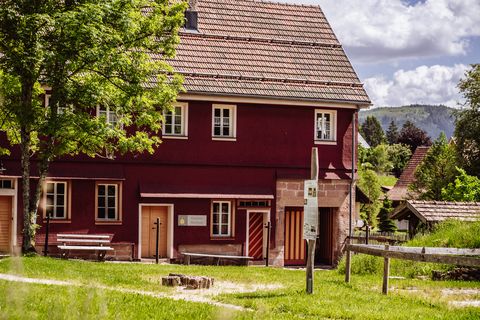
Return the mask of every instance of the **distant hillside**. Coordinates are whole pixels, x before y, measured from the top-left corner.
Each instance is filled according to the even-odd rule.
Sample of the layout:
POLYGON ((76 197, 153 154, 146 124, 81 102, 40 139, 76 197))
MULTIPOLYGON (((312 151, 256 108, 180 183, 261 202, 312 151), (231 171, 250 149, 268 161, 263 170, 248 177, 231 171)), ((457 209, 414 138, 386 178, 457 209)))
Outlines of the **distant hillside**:
POLYGON ((449 139, 453 134, 454 130, 454 117, 452 113, 455 109, 444 106, 426 105, 409 105, 411 106, 395 107, 384 107, 361 111, 359 115, 360 124, 364 122, 367 116, 375 116, 380 122, 384 130, 386 130, 393 119, 400 131, 403 124, 408 120, 412 122, 418 127, 426 131, 433 140, 437 138, 443 130, 449 139))

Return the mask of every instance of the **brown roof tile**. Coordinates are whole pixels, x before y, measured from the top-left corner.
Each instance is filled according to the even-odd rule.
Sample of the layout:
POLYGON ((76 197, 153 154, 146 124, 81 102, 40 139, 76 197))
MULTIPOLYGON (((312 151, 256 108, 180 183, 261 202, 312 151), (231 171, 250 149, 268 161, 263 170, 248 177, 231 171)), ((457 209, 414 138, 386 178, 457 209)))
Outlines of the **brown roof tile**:
POLYGON ((322 100, 366 104, 370 103, 368 96, 321 10, 319 6, 303 6, 253 0, 198 0, 199 24, 198 32, 181 32, 181 42, 177 50, 177 57, 171 62, 175 69, 185 76, 185 89, 190 93, 236 95, 271 97, 286 99, 322 100))
POLYGON ((408 186, 414 182, 415 182, 415 171, 418 166, 423 160, 427 153, 430 147, 426 146, 417 147, 414 153, 410 159, 400 177, 397 181, 395 185, 387 194, 388 198, 391 200, 397 201, 404 200, 409 197, 408 190, 408 186))
POLYGON ((392 217, 394 219, 401 219, 406 217, 411 213, 415 214, 422 222, 438 222, 450 219, 455 219, 463 221, 476 221, 480 220, 480 203, 476 202, 454 202, 432 201, 423 201, 407 200, 405 204, 399 207, 393 212, 392 217))

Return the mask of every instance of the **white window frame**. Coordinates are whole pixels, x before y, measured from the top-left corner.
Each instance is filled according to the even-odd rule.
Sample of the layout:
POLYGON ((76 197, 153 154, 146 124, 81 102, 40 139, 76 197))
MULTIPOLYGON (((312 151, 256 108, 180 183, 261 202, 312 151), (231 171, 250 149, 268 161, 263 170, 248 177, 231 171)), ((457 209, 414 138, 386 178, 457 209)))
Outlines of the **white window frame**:
MULTIPOLYGON (((72 109, 71 105, 70 107, 59 107, 57 110, 57 114, 60 115, 64 114, 68 109, 72 110, 72 109)), ((50 102, 51 94, 45 94, 45 99, 44 103, 45 107, 48 107, 50 102)))
POLYGON ((96 183, 96 204, 95 209, 96 207, 95 217, 96 221, 120 221, 120 194, 121 186, 117 183, 96 183), (115 218, 108 218, 108 211, 111 207, 108 206, 108 189, 111 185, 115 187, 115 218), (105 195, 101 196, 105 198, 105 207, 101 207, 105 209, 105 218, 99 218, 99 209, 101 208, 98 201, 100 197, 99 190, 100 186, 105 186, 105 195))
POLYGON ((317 109, 315 110, 314 119, 314 140, 316 144, 336 144, 337 142, 337 111, 335 110, 317 109), (330 134, 330 139, 326 139, 318 138, 317 133, 318 135, 318 125, 317 120, 318 114, 329 114, 331 119, 330 134))
MULTIPOLYGON (((231 141, 236 141, 237 116, 237 110, 236 105, 220 104, 212 104, 212 140, 231 141), (230 129, 230 135, 223 135, 223 124, 222 124, 221 129, 221 135, 215 135, 215 109, 220 109, 222 114, 225 109, 230 110, 229 125, 230 129)), ((220 120, 223 123, 223 115, 220 120)))
POLYGON ((165 120, 162 126, 162 137, 169 139, 188 139, 188 103, 182 102, 178 102, 173 105, 172 116, 172 132, 166 132, 166 124, 167 126, 166 119, 167 111, 165 111, 163 115, 165 120), (182 111, 181 118, 181 133, 179 134, 174 133, 174 120, 173 120, 176 115, 175 108, 179 107, 182 111))
POLYGON ((13 179, 0 179, 0 189, 4 189, 11 190, 15 188, 13 179), (10 187, 5 187, 5 185, 7 182, 10 183, 10 187))
POLYGON ((212 201, 211 222, 211 233, 212 237, 232 237, 232 228, 233 206, 232 201, 212 201), (226 224, 222 222, 222 217, 225 213, 222 212, 222 208, 223 204, 228 204, 228 211, 227 215, 228 217, 226 225, 227 225, 228 231, 226 234, 222 233, 222 226, 226 224), (217 213, 218 217, 218 222, 214 224, 214 217, 217 213), (218 232, 214 234, 214 225, 218 225, 218 232), (218 204, 219 212, 214 211, 215 204, 218 204))
POLYGON ((68 219, 69 215, 68 211, 69 207, 68 200, 68 196, 69 192, 68 188, 69 184, 65 181, 46 181, 44 189, 45 213, 45 218, 47 215, 48 207, 52 207, 53 209, 52 215, 49 217, 52 219, 64 220, 68 219), (58 185, 64 184, 64 195, 63 193, 64 201, 63 207, 64 209, 64 213, 63 217, 57 217, 57 210, 59 206, 57 203, 58 197, 58 185), (53 195, 53 205, 47 205, 47 198, 49 195, 53 195), (48 184, 53 184, 54 189, 52 194, 48 192, 48 184))
POLYGON ((96 114, 98 118, 99 118, 104 115, 105 115, 106 121, 109 125, 114 126, 118 126, 119 124, 120 117, 115 111, 111 111, 109 106, 108 105, 106 106, 97 106, 96 110, 96 114), (103 112, 105 113, 101 115, 101 112, 103 112), (115 119, 115 121, 112 120, 115 119))

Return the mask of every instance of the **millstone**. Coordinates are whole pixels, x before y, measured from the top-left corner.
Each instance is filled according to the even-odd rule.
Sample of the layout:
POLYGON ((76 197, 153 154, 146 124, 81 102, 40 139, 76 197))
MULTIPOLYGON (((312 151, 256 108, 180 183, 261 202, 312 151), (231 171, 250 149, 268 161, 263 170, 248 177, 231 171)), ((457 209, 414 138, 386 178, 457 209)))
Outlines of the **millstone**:
POLYGON ((210 277, 200 276, 189 276, 181 274, 170 273, 168 277, 162 277, 162 285, 167 286, 184 286, 188 289, 208 289, 214 285, 214 279, 210 277))

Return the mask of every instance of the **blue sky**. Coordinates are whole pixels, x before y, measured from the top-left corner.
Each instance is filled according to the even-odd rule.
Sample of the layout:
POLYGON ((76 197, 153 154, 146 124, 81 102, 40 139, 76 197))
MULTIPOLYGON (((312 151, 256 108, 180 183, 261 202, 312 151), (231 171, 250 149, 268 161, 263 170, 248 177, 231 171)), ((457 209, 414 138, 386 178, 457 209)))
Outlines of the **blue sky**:
POLYGON ((289 3, 320 5, 342 44, 375 106, 399 106, 417 103, 428 104, 444 104, 455 108, 463 100, 456 87, 458 82, 473 63, 480 63, 480 0, 275 0, 289 3))

